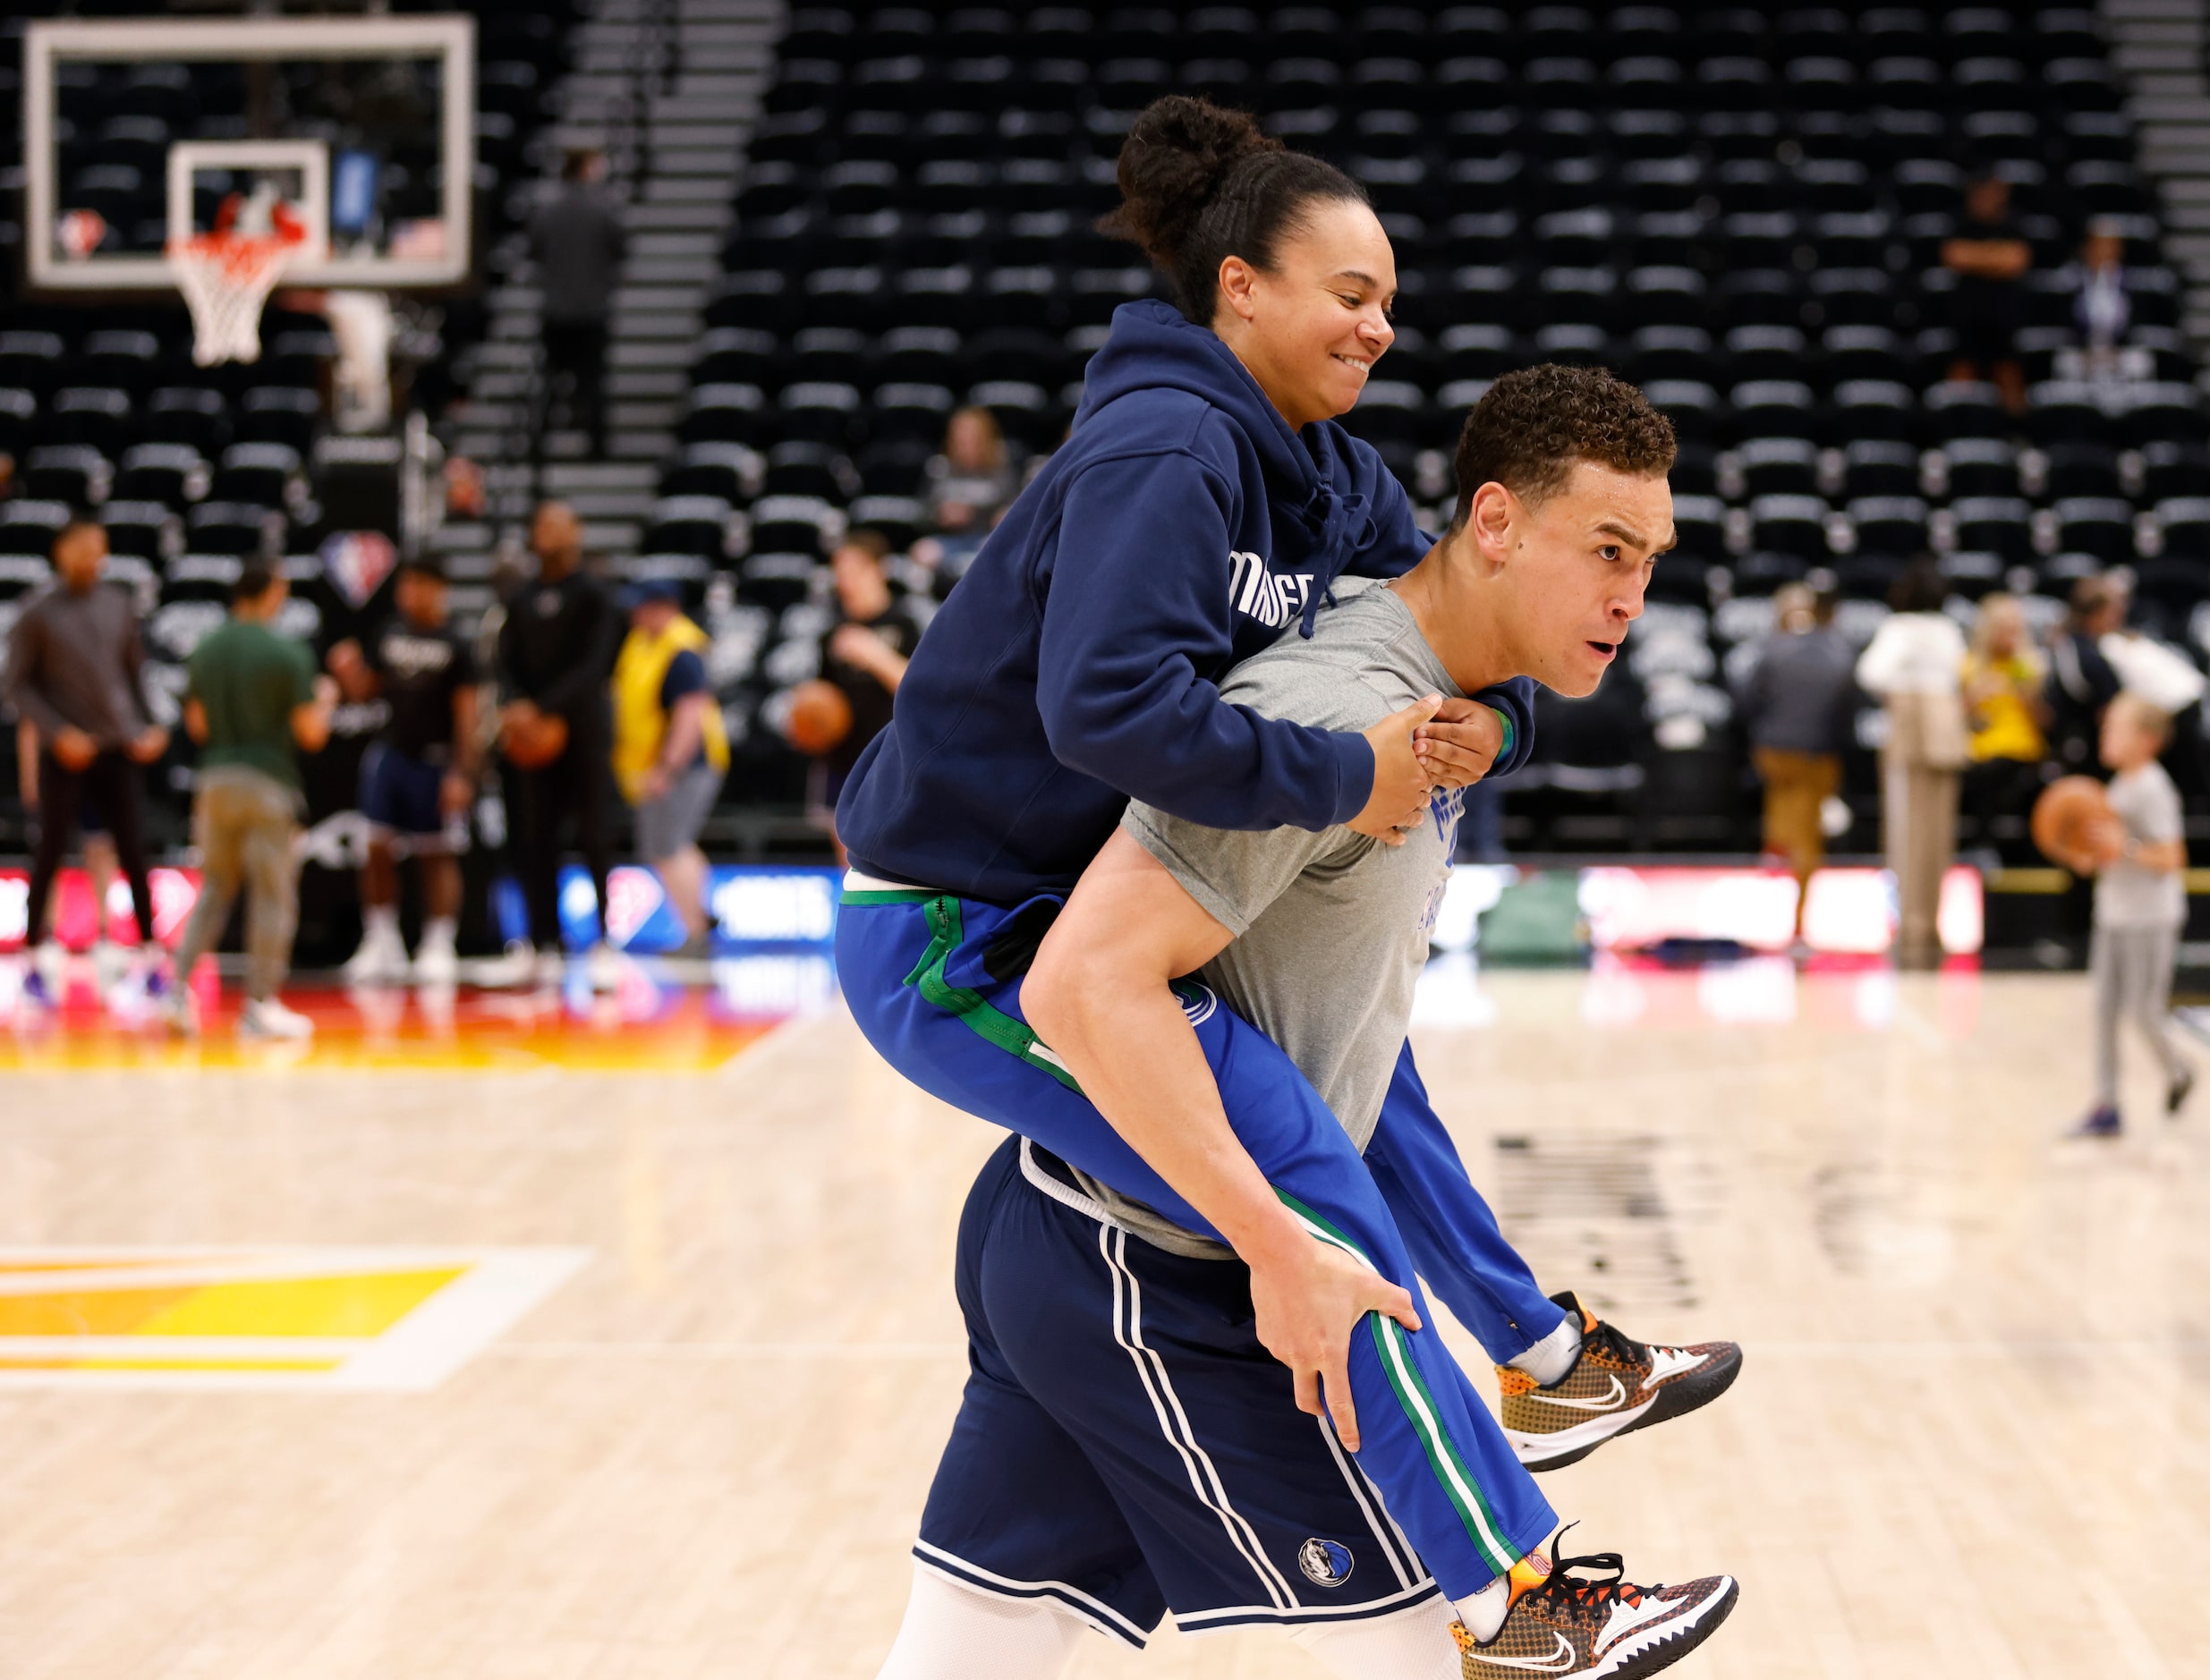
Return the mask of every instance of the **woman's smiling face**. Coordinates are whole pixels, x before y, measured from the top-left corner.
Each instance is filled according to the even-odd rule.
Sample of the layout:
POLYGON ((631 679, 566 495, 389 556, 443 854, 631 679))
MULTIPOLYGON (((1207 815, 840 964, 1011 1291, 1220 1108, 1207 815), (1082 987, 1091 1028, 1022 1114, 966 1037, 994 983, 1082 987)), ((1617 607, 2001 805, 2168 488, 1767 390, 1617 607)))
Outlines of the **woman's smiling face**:
POLYGON ((1375 363, 1394 340, 1390 314, 1398 289, 1390 242, 1370 207, 1354 199, 1322 199, 1307 204, 1298 224, 1280 239, 1270 270, 1232 256, 1223 262, 1215 327, 1293 428, 1344 413, 1354 406, 1375 363))

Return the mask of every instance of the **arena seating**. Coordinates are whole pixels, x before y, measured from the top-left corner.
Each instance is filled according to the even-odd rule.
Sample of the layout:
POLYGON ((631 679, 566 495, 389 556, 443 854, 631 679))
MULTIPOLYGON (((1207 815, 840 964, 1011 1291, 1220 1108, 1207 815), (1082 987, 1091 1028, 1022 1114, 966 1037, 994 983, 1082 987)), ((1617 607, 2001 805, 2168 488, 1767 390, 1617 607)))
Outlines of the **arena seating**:
POLYGON ((731 713, 756 713, 809 667, 826 598, 820 550, 848 522, 880 525, 902 544, 921 530, 918 471, 956 403, 986 402, 1020 445, 1048 451, 1078 401, 1081 368, 1119 303, 1158 289, 1132 249, 1093 232, 1130 119, 1149 98, 1178 89, 1255 109, 1290 143, 1330 157, 1364 183, 1393 238, 1402 282, 1399 339, 1347 425, 1372 440, 1436 519, 1451 498, 1448 451, 1464 410, 1499 371, 1540 359, 1604 363, 1643 383, 1680 428, 1680 551, 1662 564, 1653 610, 1591 730, 1559 720, 1511 802, 1516 843, 1738 846, 1752 831, 1723 669, 1765 622, 1777 583, 1832 566, 1866 635, 1901 560, 1928 545, 1942 552, 1963 604, 1999 585, 2024 590, 2044 622, 2072 577, 2116 560, 2140 567, 2148 616, 2179 636, 2206 590, 2205 424, 2154 207, 2093 11, 2027 8, 1199 7, 797 9, 752 143, 718 294, 698 346, 689 419, 638 568, 710 579, 731 713), (2015 420, 1990 386, 1941 384, 1951 347, 1940 245, 1957 225, 1970 171, 2001 172, 2036 259, 2020 352, 2034 400, 2015 420), (2121 389, 2058 377, 2074 337, 2068 265, 2088 216, 2118 217, 2127 234, 2133 344, 2147 376, 2121 389))

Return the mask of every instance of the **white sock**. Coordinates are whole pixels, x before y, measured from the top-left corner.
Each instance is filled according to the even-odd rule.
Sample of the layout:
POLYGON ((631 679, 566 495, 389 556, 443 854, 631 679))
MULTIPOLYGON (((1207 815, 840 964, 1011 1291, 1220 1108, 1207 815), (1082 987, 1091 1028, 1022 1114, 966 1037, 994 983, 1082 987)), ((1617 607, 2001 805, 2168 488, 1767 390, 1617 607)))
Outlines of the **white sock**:
POLYGON ((1054 1680, 1063 1672, 1088 1624, 1049 1599, 1013 1599, 964 1588, 916 1564, 907 1608, 898 1635, 880 1672, 877 1680, 1054 1680))
POLYGON ((426 919, 423 927, 421 944, 424 948, 451 949, 455 946, 456 934, 456 919, 450 917, 434 917, 426 919))
POLYGON ((1581 1353, 1582 1329, 1578 1316, 1569 1311, 1553 1331, 1507 1362, 1509 1366, 1534 1377, 1538 1383, 1547 1387, 1560 1381, 1570 1371, 1581 1353))
POLYGON ((364 910, 364 931, 366 939, 378 943, 395 942, 401 938, 396 905, 367 905, 364 910))
POLYGON ((1453 1601, 1458 1618, 1476 1641, 1486 1642, 1494 1638, 1502 1626, 1510 1608, 1509 1578, 1508 1574, 1495 1577, 1476 1593, 1453 1601))
POLYGON ((1306 1650, 1339 1680, 1459 1680, 1463 1667, 1449 1629, 1454 1607, 1440 1594, 1407 1609, 1364 1620, 1307 1623, 1290 1627, 1288 1639, 1306 1650))

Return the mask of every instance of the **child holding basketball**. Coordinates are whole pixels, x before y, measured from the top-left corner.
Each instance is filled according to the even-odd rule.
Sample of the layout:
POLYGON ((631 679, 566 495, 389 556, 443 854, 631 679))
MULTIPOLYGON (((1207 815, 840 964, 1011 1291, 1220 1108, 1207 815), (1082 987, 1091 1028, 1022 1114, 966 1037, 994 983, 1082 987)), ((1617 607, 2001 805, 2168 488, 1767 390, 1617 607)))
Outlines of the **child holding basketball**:
POLYGON ((2192 1088, 2194 1072, 2176 1047, 2168 1017, 2170 985, 2178 937, 2187 913, 2181 872, 2187 865, 2180 796, 2158 759, 2172 734, 2169 717, 2133 693, 2121 692, 2106 708, 2100 731, 2100 757, 2114 773, 2107 789, 2111 818, 2096 827, 2087 851, 2072 861, 2078 871, 2096 876, 2089 970, 2095 1007, 2096 1104, 2075 1131, 2081 1137, 2117 1137, 2123 1130, 2118 1102, 2118 1032, 2121 1018, 2131 1020, 2146 1039, 2166 1075, 2166 1113, 2176 1115, 2192 1088))

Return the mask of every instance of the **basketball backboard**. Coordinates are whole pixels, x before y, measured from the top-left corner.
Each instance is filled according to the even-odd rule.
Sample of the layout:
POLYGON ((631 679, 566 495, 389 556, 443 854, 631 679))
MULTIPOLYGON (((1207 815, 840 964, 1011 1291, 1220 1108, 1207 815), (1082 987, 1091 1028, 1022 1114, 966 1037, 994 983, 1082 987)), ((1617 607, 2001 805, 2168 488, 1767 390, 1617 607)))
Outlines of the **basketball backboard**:
POLYGON ((310 250, 284 272, 285 285, 388 289, 450 286, 469 276, 474 165, 475 21, 466 15, 363 17, 281 17, 38 21, 27 26, 24 50, 26 279, 33 289, 64 293, 111 293, 174 288, 164 250, 276 201, 310 229, 310 250))

